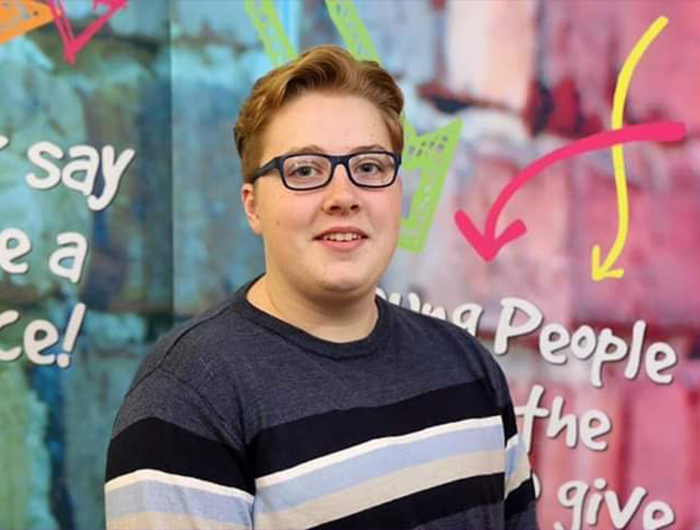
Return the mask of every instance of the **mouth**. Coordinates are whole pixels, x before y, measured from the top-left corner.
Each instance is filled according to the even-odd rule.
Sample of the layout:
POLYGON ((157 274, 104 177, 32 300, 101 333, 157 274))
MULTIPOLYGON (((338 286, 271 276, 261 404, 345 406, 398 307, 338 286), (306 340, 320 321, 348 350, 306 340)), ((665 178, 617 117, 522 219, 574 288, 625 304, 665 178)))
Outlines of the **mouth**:
POLYGON ((319 242, 327 249, 338 251, 351 251, 356 249, 364 244, 365 240, 369 239, 367 235, 363 232, 355 230, 351 231, 327 231, 314 238, 314 240, 319 242))
POLYGON ((331 233, 327 233, 316 237, 315 240, 338 242, 350 242, 369 238, 365 235, 360 233, 354 232, 335 232, 331 233))

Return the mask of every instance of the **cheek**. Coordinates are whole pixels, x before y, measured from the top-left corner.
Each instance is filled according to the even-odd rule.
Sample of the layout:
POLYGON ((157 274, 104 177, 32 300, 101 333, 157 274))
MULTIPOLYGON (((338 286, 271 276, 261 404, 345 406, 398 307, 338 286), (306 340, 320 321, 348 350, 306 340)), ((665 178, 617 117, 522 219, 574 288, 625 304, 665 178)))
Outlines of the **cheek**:
POLYGON ((269 208, 267 212, 267 225, 273 230, 276 237, 287 239, 297 236, 304 236, 306 230, 311 227, 313 218, 311 207, 298 197, 295 197, 283 194, 279 194, 270 198, 269 208))
POLYGON ((384 216, 384 221, 387 226, 391 226, 396 228, 400 225, 401 219, 401 202, 402 198, 399 193, 393 193, 387 200, 383 206, 382 210, 381 210, 384 216))

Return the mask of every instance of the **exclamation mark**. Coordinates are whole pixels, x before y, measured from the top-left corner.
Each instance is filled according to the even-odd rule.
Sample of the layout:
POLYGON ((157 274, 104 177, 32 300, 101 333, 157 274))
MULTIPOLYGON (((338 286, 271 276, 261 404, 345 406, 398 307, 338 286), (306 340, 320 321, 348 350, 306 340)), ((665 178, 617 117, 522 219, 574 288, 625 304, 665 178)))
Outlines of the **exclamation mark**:
POLYGON ((64 369, 68 367, 70 363, 70 355, 75 345, 76 340, 82 325, 86 307, 84 303, 78 303, 73 310, 70 317, 65 333, 65 337, 63 343, 63 347, 64 351, 57 355, 56 363, 60 368, 64 369))

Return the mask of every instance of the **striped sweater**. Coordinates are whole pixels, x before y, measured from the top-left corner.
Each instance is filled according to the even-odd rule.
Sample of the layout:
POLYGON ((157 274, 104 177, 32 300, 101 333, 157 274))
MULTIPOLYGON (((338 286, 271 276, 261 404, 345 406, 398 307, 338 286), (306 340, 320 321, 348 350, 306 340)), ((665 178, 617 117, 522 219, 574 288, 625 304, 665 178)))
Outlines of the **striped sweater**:
POLYGON ((105 498, 107 529, 185 528, 282 530, 299 529, 537 529, 529 459, 520 440, 505 377, 492 356, 470 335, 455 325, 376 299, 379 317, 370 336, 350 343, 332 343, 313 336, 253 307, 245 298, 250 282, 224 303, 164 336, 142 362, 115 420, 107 458, 105 498))

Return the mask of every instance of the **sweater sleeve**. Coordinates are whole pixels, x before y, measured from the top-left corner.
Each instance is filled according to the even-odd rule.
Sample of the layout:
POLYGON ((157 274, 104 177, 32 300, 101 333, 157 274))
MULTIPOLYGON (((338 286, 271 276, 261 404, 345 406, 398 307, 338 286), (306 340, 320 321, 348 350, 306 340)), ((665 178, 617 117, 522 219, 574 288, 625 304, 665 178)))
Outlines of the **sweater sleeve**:
POLYGON ((502 369, 489 350, 473 338, 473 343, 480 351, 485 362, 484 367, 494 393, 494 397, 499 407, 504 431, 505 453, 504 502, 504 518, 506 530, 538 530, 534 481, 527 451, 523 440, 518 431, 514 407, 507 380, 502 369))
POLYGON ((168 528, 177 529, 251 529, 254 494, 254 482, 246 462, 241 435, 233 429, 233 424, 222 419, 211 404, 193 388, 170 373, 159 369, 142 380, 126 397, 117 417, 108 450, 104 492, 107 530, 168 528))
POLYGON ((534 484, 528 456, 524 443, 518 432, 513 405, 510 399, 502 409, 502 415, 506 437, 505 503, 505 526, 507 530, 538 530, 536 511, 536 502, 534 492, 534 484))

